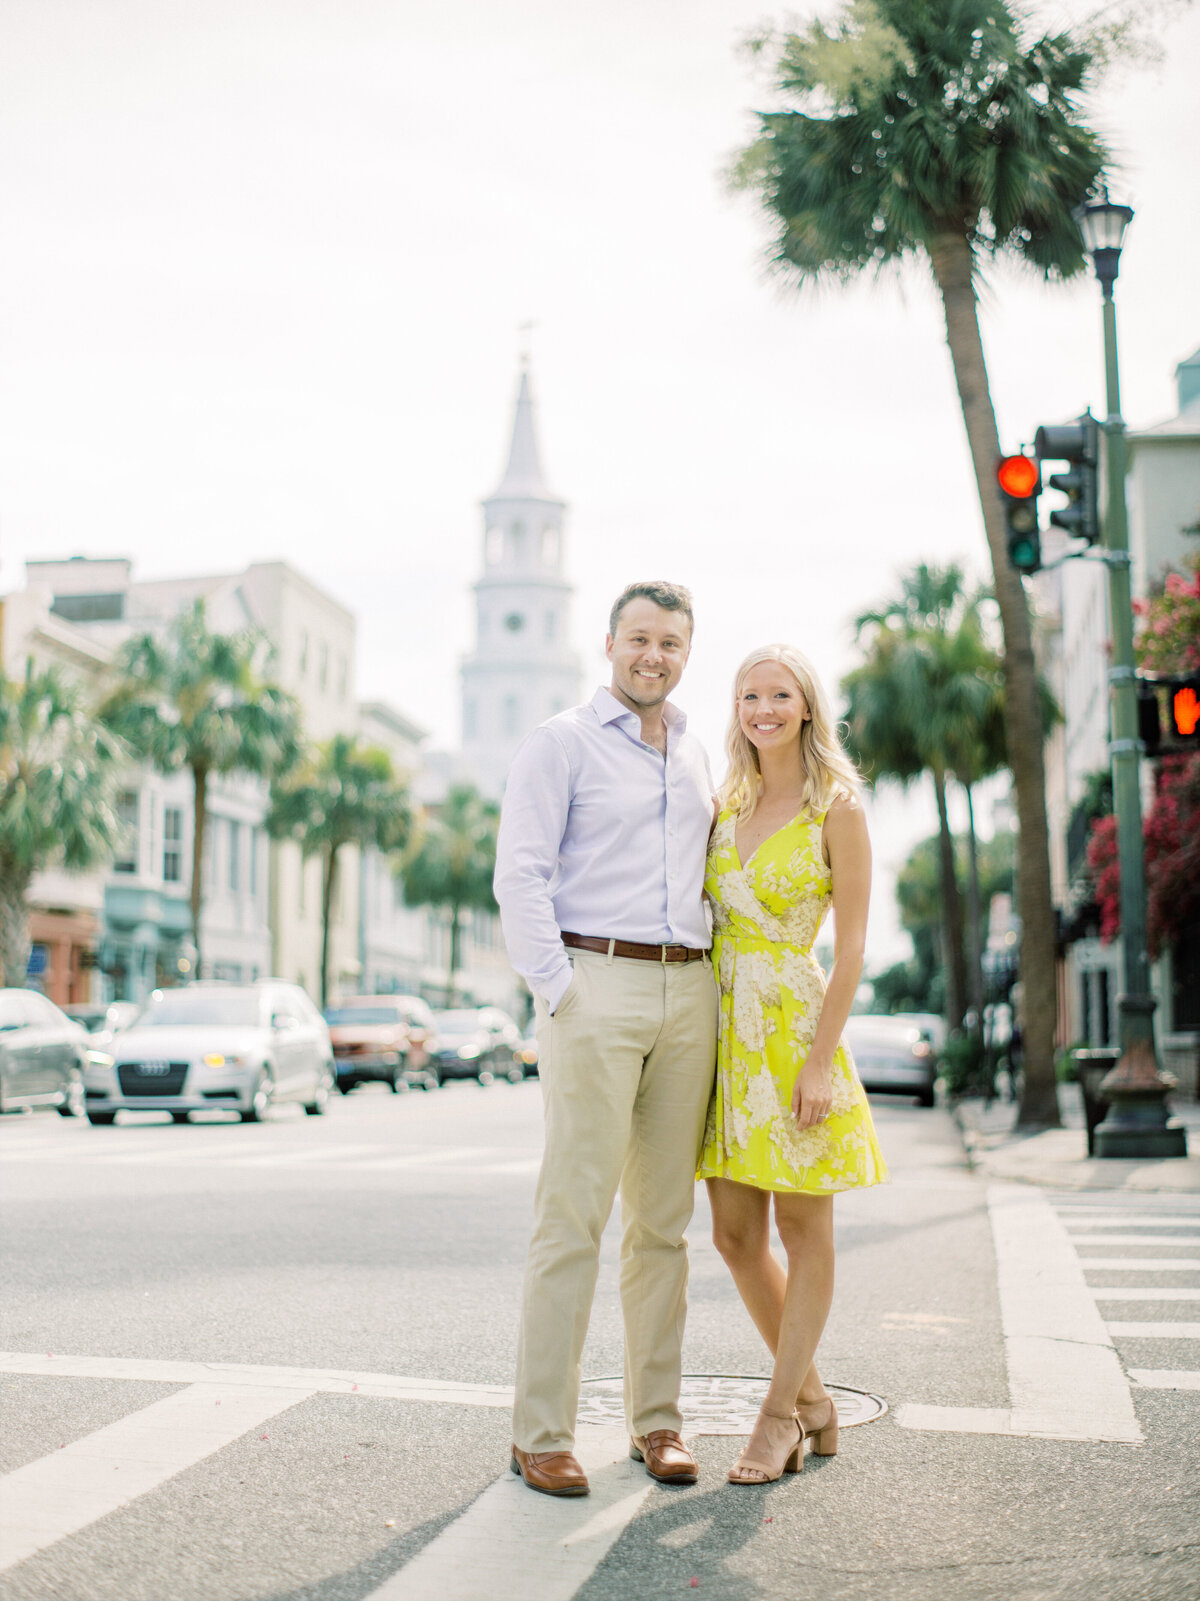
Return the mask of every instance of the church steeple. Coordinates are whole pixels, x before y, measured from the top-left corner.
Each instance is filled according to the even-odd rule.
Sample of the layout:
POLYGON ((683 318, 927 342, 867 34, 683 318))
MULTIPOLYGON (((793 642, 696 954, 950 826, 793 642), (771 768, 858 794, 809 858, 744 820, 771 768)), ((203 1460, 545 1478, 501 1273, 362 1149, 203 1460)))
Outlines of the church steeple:
POLYGON ((463 753, 480 789, 498 797, 516 747, 537 724, 580 700, 581 666, 571 643, 570 610, 573 592, 564 572, 564 522, 566 503, 552 494, 545 483, 538 447, 528 361, 522 360, 507 464, 498 488, 484 500, 483 574, 475 585, 476 639, 474 650, 463 664, 463 753))
POLYGON ((534 406, 527 360, 523 359, 520 375, 508 461, 501 482, 489 499, 554 499, 545 483, 541 465, 534 420, 534 406))

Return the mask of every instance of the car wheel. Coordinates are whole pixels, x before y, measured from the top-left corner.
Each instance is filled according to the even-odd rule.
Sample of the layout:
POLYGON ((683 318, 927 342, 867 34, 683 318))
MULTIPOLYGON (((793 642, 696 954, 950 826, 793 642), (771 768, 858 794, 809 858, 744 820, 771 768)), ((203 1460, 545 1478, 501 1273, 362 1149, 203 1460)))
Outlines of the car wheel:
POLYGON ((110 1126, 116 1123, 116 1114, 111 1112, 88 1111, 86 1115, 89 1123, 94 1126, 110 1126))
POLYGON ((493 1073, 488 1068, 481 1068, 477 1076, 479 1084, 484 1087, 489 1086, 495 1082, 493 1073))
POLYGON ((189 1113, 181 1111, 175 1111, 170 1114, 173 1124, 178 1125, 185 1125, 189 1123, 190 1119, 189 1113))
POLYGON ((437 1066, 431 1063, 425 1069, 421 1079, 422 1088, 426 1091, 441 1089, 443 1082, 441 1071, 437 1066))
POLYGON ((272 1085, 267 1073, 262 1073, 256 1081, 250 1104, 239 1113, 241 1121, 245 1123, 258 1123, 264 1121, 270 1108, 272 1096, 272 1085))
POLYGON ((405 1076, 405 1071, 402 1065, 398 1065, 393 1071, 388 1082, 392 1094, 401 1094, 407 1089, 407 1083, 405 1076))
POLYGON ((310 1116, 316 1116, 323 1115, 327 1109, 332 1088, 332 1081, 327 1070, 320 1080, 314 1099, 303 1103, 305 1113, 310 1116))
POLYGON ((340 1093, 344 1096, 349 1095, 356 1086, 358 1081, 350 1079, 339 1079, 337 1082, 337 1087, 340 1093))
POLYGON ((935 1095, 933 1089, 930 1089, 921 1093, 918 1097, 918 1103, 921 1107, 928 1108, 932 1108, 935 1104, 935 1095))
POLYGON ((519 1084, 523 1082, 525 1077, 523 1069, 520 1065, 515 1064, 509 1070, 506 1076, 509 1083, 514 1084, 519 1084))

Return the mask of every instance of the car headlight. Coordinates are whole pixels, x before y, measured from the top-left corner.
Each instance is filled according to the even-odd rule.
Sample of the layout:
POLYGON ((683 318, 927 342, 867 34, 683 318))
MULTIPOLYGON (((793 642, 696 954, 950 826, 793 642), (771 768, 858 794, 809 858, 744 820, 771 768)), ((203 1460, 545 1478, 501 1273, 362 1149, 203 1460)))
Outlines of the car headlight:
POLYGON ((207 1053, 201 1059, 204 1066, 216 1068, 225 1066, 238 1067, 245 1065, 246 1058, 239 1055, 228 1055, 220 1053, 207 1053))
POLYGON ((461 1060, 473 1060, 478 1058, 481 1054, 481 1050, 479 1046, 474 1044, 466 1044, 459 1048, 457 1054, 461 1060))
POLYGON ((86 1054, 88 1066, 104 1068, 112 1068, 114 1064, 114 1058, 105 1052, 89 1049, 86 1054))

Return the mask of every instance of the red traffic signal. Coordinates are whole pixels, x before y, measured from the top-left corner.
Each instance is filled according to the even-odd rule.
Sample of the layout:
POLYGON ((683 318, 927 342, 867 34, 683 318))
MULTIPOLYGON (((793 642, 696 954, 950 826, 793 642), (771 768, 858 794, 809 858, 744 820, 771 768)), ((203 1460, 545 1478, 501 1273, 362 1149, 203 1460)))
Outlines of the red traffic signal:
POLYGON ((997 465, 996 474, 999 486, 1005 494, 1015 499, 1027 499, 1036 495, 1040 487, 1040 467, 1037 461, 1023 453, 1002 457, 997 465))

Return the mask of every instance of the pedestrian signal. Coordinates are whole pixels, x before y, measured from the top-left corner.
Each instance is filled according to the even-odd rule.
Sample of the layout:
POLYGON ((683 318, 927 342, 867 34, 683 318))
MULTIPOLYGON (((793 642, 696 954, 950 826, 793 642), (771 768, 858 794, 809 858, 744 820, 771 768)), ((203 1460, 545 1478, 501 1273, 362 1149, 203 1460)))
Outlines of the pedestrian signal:
POLYGON ((1067 505, 1050 512, 1049 522, 1072 536, 1094 544, 1100 538, 1099 496, 1098 477, 1099 471, 1100 429, 1098 421, 1086 410, 1075 422, 1060 426, 1038 427, 1035 437, 1034 448, 1038 463, 1048 460, 1068 462, 1069 471, 1048 476, 1046 487, 1067 495, 1067 505))
POLYGON ((1200 742, 1200 674, 1186 681, 1173 681, 1168 684, 1168 710, 1170 734, 1173 739, 1190 742, 1200 742))
POLYGON ((1005 511, 1007 553, 1010 563, 1020 574, 1034 574, 1041 568, 1041 554, 1037 502, 1041 484, 1040 466, 1037 461, 1022 453, 1002 457, 997 464, 996 477, 1005 511))

